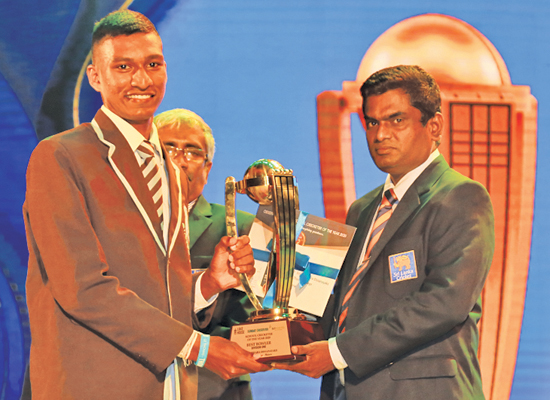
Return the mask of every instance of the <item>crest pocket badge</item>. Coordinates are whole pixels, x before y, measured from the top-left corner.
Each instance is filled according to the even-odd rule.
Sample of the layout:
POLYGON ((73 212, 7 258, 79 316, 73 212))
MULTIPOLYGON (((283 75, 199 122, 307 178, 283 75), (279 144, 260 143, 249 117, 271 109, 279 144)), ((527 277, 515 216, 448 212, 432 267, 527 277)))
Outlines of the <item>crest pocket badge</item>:
POLYGON ((406 252, 395 254, 388 257, 389 262, 390 278, 391 283, 394 283, 406 280, 414 279, 418 277, 417 267, 415 258, 414 249, 406 252))

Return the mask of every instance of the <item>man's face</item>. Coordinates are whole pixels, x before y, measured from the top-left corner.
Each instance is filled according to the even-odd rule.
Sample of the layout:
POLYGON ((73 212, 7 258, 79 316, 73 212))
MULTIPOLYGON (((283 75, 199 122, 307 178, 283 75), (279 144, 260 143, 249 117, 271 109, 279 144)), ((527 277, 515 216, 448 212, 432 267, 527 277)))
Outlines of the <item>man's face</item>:
POLYGON ((177 155, 172 156, 172 160, 181 168, 185 171, 189 179, 189 192, 188 201, 191 202, 200 196, 207 181, 210 170, 212 166, 212 161, 206 161, 207 148, 205 137, 203 130, 197 126, 182 125, 179 129, 171 126, 165 126, 158 129, 159 136, 164 145, 182 149, 192 148, 201 150, 205 157, 200 159, 196 158, 188 160, 181 151, 177 151, 177 155))
POLYGON ((87 73, 91 86, 101 94, 104 105, 110 110, 131 124, 147 138, 150 132, 153 116, 164 96, 167 78, 166 67, 162 51, 162 43, 160 38, 155 32, 150 33, 138 33, 130 35, 122 35, 114 37, 107 37, 95 45, 93 65, 88 66, 87 73))
POLYGON ((421 122, 421 112, 410 104, 410 97, 401 89, 394 89, 379 95, 368 97, 363 110, 367 128, 366 135, 370 153, 377 167, 390 175, 395 185, 405 174, 422 164, 436 147, 436 143, 440 138, 443 121, 442 116, 439 112, 423 126, 421 122))

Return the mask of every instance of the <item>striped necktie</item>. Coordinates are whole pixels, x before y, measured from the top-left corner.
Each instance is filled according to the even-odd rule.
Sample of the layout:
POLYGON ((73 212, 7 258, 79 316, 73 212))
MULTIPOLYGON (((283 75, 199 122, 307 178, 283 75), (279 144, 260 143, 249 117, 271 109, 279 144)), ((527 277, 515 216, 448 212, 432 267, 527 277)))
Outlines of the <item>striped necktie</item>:
MULTIPOLYGON (((144 140, 137 149, 142 161, 141 167, 140 167, 152 197, 155 209, 160 220, 160 228, 163 232, 163 209, 162 186, 162 180, 158 163, 155 158, 154 149, 153 145, 148 140, 144 140)), ((163 400, 173 400, 180 399, 180 383, 178 371, 178 359, 176 358, 173 363, 169 365, 166 371, 164 383, 163 400)))
POLYGON ((154 207, 161 222, 160 221, 161 230, 163 230, 163 209, 162 186, 161 174, 154 155, 153 145, 149 141, 144 140, 137 149, 137 151, 143 161, 141 165, 141 170, 153 199, 154 207))
POLYGON ((362 261, 351 279, 343 300, 339 320, 339 332, 345 332, 345 322, 348 311, 349 301, 353 294, 359 283, 366 273, 372 249, 379 239, 392 213, 394 204, 399 203, 393 189, 388 189, 385 192, 375 220, 373 224, 371 233, 366 251, 362 261))

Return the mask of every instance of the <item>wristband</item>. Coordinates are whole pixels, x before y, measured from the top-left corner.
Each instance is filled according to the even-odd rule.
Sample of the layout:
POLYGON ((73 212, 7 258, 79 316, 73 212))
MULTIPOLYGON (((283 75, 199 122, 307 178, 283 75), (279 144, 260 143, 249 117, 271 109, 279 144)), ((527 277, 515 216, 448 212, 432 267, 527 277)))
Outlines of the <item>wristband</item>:
POLYGON ((199 367, 203 367, 205 364, 207 358, 210 340, 210 335, 202 334, 201 335, 200 347, 197 361, 194 363, 199 367))

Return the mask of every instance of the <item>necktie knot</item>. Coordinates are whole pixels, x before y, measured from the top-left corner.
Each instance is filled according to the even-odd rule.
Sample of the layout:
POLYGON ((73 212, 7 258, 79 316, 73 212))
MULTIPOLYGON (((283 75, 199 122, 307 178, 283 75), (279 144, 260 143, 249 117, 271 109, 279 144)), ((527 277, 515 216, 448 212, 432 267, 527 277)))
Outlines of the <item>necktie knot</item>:
POLYGON ((398 202, 398 200, 393 189, 389 189, 384 192, 384 194, 381 206, 384 207, 393 207, 394 204, 398 202))
POLYGON ((152 144, 148 140, 144 140, 138 147, 137 151, 138 151, 143 160, 145 160, 149 158, 154 156, 154 148, 152 144))

